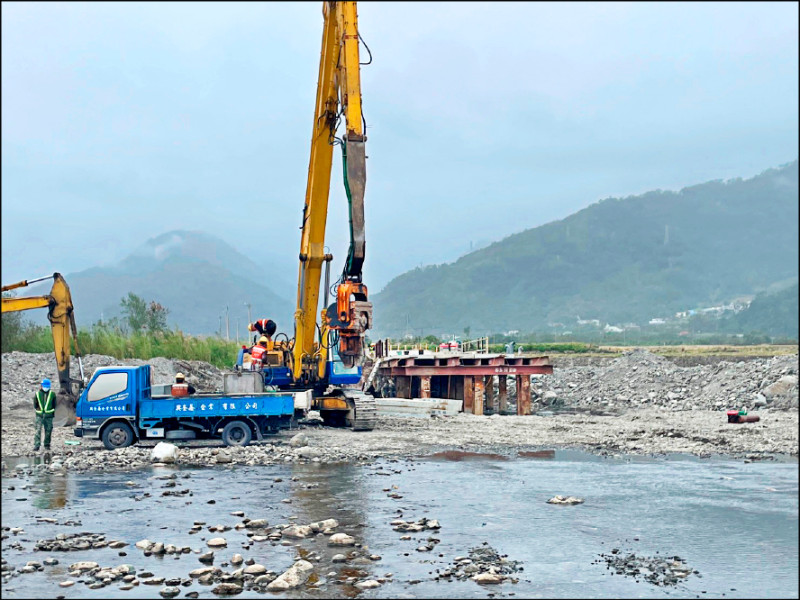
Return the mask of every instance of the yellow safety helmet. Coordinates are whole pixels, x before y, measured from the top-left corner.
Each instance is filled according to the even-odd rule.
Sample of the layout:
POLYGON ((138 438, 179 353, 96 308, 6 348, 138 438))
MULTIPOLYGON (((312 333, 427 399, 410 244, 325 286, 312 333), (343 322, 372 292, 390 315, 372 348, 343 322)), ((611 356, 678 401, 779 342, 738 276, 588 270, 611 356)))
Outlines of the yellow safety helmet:
POLYGON ((262 335, 260 339, 259 338, 259 343, 264 343, 265 345, 268 341, 268 339, 267 337, 262 335))
POLYGON ((185 379, 185 375, 183 373, 179 372, 175 375, 176 380, 183 380, 185 379))
POLYGON ((252 323, 249 323, 247 326, 248 331, 254 331, 255 329, 252 323))

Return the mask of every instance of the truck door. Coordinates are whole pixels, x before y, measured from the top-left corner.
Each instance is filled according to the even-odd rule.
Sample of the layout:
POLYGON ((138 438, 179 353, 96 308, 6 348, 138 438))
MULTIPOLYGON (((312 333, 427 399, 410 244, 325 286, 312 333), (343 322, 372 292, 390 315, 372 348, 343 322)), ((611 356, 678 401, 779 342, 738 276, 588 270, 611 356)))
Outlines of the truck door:
POLYGON ((135 408, 133 401, 132 379, 130 371, 107 371, 97 374, 90 384, 85 393, 86 402, 82 405, 81 416, 85 426, 91 427, 87 421, 96 420, 101 422, 109 417, 118 416, 133 417, 135 408))

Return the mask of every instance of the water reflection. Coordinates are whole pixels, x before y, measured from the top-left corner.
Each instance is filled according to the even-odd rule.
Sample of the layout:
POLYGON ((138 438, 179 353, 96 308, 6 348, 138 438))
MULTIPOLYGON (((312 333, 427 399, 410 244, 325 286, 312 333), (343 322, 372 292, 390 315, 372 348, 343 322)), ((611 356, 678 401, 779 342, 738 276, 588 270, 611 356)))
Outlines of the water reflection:
POLYGON ((66 476, 62 474, 41 473, 36 476, 34 480, 34 486, 42 491, 33 499, 33 505, 41 509, 48 510, 65 508, 67 501, 68 481, 66 476))
MULTIPOLYGON (((365 486, 363 469, 349 464, 337 465, 334 469, 316 463, 294 465, 293 474, 299 480, 292 482, 291 492, 293 504, 298 507, 298 522, 305 524, 331 518, 336 519, 341 525, 336 529, 362 540, 370 509, 370 496, 365 486)), ((352 599, 362 593, 360 589, 348 584, 334 584, 332 580, 343 581, 350 577, 373 577, 367 570, 348 567, 343 563, 332 563, 333 556, 340 553, 346 555, 355 549, 351 547, 330 547, 325 544, 315 549, 322 558, 321 564, 329 565, 328 570, 337 574, 328 579, 328 585, 321 585, 321 589, 331 592, 331 588, 335 585, 338 594, 352 599)), ((299 548, 301 557, 308 556, 308 551, 299 548)))

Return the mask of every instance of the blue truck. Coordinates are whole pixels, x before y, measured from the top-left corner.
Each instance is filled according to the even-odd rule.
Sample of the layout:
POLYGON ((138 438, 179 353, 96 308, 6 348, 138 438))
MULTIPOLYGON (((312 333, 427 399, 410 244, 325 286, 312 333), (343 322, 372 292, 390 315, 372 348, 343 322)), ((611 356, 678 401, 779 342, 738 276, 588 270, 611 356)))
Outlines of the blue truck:
POLYGON ((307 409, 311 402, 311 391, 292 392, 284 391, 253 393, 201 393, 176 398, 168 393, 155 394, 153 389, 166 392, 170 386, 151 386, 151 366, 145 365, 139 367, 112 366, 97 369, 77 402, 74 435, 78 437, 100 439, 107 449, 123 448, 145 439, 160 440, 221 439, 227 446, 245 446, 253 439, 262 440, 263 436, 291 426, 297 410, 307 409))

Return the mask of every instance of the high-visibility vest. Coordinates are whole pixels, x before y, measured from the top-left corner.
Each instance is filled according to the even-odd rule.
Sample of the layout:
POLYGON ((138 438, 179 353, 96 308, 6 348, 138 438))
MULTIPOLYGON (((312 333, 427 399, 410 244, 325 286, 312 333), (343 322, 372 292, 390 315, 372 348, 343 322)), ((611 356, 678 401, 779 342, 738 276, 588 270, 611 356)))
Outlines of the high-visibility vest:
POLYGON ((171 387, 171 393, 173 397, 189 396, 189 390, 188 383, 184 382, 185 383, 174 383, 171 387))
POLYGON ((51 390, 44 393, 42 389, 36 392, 35 397, 37 401, 38 409, 34 410, 37 415, 44 415, 46 416, 53 415, 55 411, 55 393, 51 390), (46 396, 42 396, 43 392, 46 396))
POLYGON ((257 345, 252 348, 251 353, 252 359, 251 370, 260 370, 263 363, 264 356, 267 351, 267 349, 258 345, 257 345))

